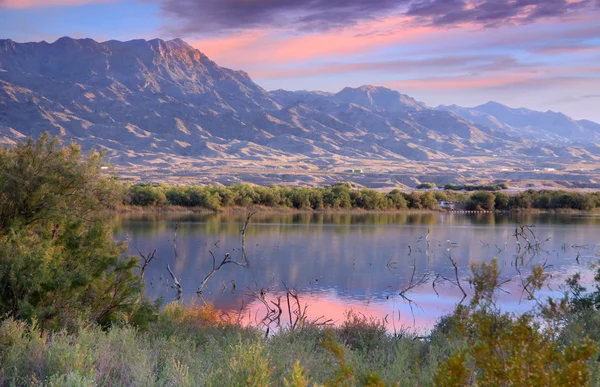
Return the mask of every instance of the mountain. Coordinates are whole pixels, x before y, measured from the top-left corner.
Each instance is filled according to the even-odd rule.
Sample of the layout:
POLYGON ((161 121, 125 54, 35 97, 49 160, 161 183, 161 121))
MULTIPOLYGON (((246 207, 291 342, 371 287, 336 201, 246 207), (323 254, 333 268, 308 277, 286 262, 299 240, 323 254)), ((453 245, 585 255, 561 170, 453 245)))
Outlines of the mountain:
POLYGON ((520 133, 526 137, 533 139, 558 140, 564 142, 600 140, 600 125, 586 120, 577 121, 562 113, 553 111, 541 112, 523 108, 511 108, 496 102, 491 101, 485 104, 471 108, 465 108, 454 105, 449 106, 439 105, 436 110, 449 111, 475 123, 492 127, 514 133, 520 133))
POLYGON ((181 40, 142 40, 97 42, 91 39, 75 39, 64 37, 52 43, 17 43, 11 40, 0 40, 0 142, 6 144, 47 131, 64 139, 77 141, 86 149, 99 148, 105 150, 115 165, 134 167, 142 174, 160 169, 167 174, 179 165, 184 174, 211 166, 248 166, 281 168, 284 163, 294 168, 317 166, 380 165, 386 162, 394 168, 413 163, 440 163, 434 170, 442 171, 457 163, 468 169, 460 159, 501 157, 508 161, 559 157, 574 162, 596 160, 600 152, 588 139, 598 140, 600 125, 589 121, 575 121, 560 113, 513 109, 493 102, 473 108, 451 106, 434 108, 396 91, 376 86, 348 87, 338 92, 265 90, 253 82, 247 73, 221 67, 199 51, 181 40))

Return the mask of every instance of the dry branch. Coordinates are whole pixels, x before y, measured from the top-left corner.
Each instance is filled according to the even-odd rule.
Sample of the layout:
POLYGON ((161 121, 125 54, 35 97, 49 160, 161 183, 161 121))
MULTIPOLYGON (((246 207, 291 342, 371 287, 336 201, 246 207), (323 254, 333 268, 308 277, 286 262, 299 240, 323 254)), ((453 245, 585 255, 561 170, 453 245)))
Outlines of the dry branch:
POLYGON ((169 264, 168 266, 167 264, 167 269, 172 278, 174 283, 171 287, 177 289, 178 293, 176 299, 178 300, 181 298, 182 294, 182 287, 180 283, 172 271, 169 264))
POLYGON ((467 294, 461 284, 460 281, 457 262, 452 258, 450 254, 447 254, 447 257, 450 261, 454 269, 455 279, 456 280, 453 280, 443 277, 442 278, 447 281, 454 284, 455 285, 460 289, 463 295, 463 297, 459 303, 460 305, 467 298, 467 294))
POLYGON ((156 249, 151 253, 146 255, 143 254, 140 250, 136 248, 137 251, 143 261, 140 266, 140 276, 143 281, 144 279, 145 271, 151 262, 155 257, 156 249))
POLYGON ((202 293, 206 286, 209 279, 224 266, 227 264, 234 264, 243 267, 247 267, 247 264, 238 262, 232 259, 229 253, 226 253, 222 261, 217 265, 215 256, 212 251, 209 251, 212 257, 213 265, 212 269, 204 278, 199 287, 197 291, 198 294, 202 294, 202 293))

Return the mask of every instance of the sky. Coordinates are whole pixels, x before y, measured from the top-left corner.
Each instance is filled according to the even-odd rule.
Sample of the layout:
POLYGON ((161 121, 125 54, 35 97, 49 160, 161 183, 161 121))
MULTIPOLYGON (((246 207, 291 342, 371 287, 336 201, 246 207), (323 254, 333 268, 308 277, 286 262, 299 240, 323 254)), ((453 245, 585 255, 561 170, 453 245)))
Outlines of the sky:
POLYGON ((577 119, 589 119, 600 123, 600 0, 0 0, 0 38, 9 38, 19 42, 46 40, 51 42, 62 36, 87 37, 100 41, 181 37, 222 66, 244 70, 264 89, 311 90, 338 91, 347 86, 356 87, 367 84, 385 86, 409 95, 432 106, 443 104, 474 106, 493 100, 514 107, 561 111, 577 119))

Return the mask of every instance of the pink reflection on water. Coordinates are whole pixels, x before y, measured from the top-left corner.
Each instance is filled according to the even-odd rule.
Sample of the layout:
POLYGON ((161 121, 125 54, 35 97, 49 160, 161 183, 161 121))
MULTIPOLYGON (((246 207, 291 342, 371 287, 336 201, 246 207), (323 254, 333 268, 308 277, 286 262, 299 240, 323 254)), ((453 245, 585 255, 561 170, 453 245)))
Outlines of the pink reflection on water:
MULTIPOLYGON (((463 293, 457 286, 447 283, 436 284, 435 291, 430 283, 411 290, 406 296, 411 301, 401 298, 398 293, 356 297, 343 297, 335 289, 328 289, 303 293, 299 291, 299 297, 302 309, 306 308, 306 313, 309 321, 318 320, 318 321, 331 320, 333 325, 338 326, 344 322, 349 311, 371 318, 383 321, 390 333, 406 330, 418 333, 426 333, 434 327, 439 318, 452 313, 463 298, 463 293)), ((527 293, 523 291, 522 283, 519 277, 513 277, 509 282, 505 283, 497 294, 497 303, 505 312, 523 313, 532 310, 536 305, 535 301, 527 299, 527 293)), ((542 303, 549 297, 560 298, 564 291, 563 286, 567 278, 578 271, 575 267, 563 272, 550 272, 550 278, 546 287, 535 294, 542 303)), ((264 302, 254 299, 245 305, 241 316, 243 323, 250 325, 259 325, 266 314, 264 302)), ((283 310, 281 317, 281 327, 289 327, 290 319, 284 290, 266 293, 265 299, 272 308, 277 309, 271 302, 281 296, 281 306, 283 310)), ((463 302, 468 304, 474 292, 466 279, 461 281, 461 285, 467 294, 467 298, 463 302)), ((593 273, 589 271, 582 271, 582 284, 592 283, 593 273)), ((292 314, 295 304, 292 299, 292 314)), ((296 318, 292 315, 292 321, 296 318)))
MULTIPOLYGON (((346 320, 346 316, 349 311, 369 317, 384 321, 389 332, 394 332, 406 328, 412 331, 424 331, 432 328, 439 317, 452 312, 455 304, 461 299, 460 294, 451 289, 439 297, 430 294, 430 289, 417 289, 409 296, 413 302, 412 309, 410 303, 403 300, 398 296, 389 296, 389 298, 371 297, 364 300, 342 297, 334 290, 327 290, 309 293, 299 293, 301 308, 306 307, 306 312, 309 320, 317 320, 322 321, 330 319, 334 325, 338 326, 346 320)), ((244 322, 250 324, 259 324, 266 314, 265 306, 260 300, 253 300, 244 309, 244 322)), ((281 317, 282 326, 288 326, 290 321, 285 292, 274 292, 266 295, 266 299, 272 307, 271 301, 282 295, 282 308, 284 312, 281 317)), ((292 315, 292 320, 296 319, 292 315)))

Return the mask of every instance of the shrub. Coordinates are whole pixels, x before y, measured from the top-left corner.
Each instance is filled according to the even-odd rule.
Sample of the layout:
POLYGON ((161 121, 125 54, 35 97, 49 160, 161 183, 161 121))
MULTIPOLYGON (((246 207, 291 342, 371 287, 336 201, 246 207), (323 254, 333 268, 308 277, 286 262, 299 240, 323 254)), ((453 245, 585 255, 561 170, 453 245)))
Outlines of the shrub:
POLYGON ((110 225, 105 221, 103 211, 115 205, 122 194, 115 182, 101 173, 103 154, 93 152, 84 158, 77 145, 59 147, 57 140, 45 135, 36 141, 30 140, 13 148, 0 150, 0 316, 10 316, 18 319, 37 320, 42 327, 57 328, 73 322, 79 315, 84 314, 94 321, 107 325, 116 320, 126 321, 136 309, 143 285, 136 273, 137 260, 123 257, 126 246, 113 240, 110 225))
POLYGON ((359 314, 351 310, 346 313, 345 319, 340 328, 336 330, 342 342, 346 343, 350 348, 367 353, 380 346, 382 346, 387 342, 388 336, 385 325, 382 321, 359 314))

